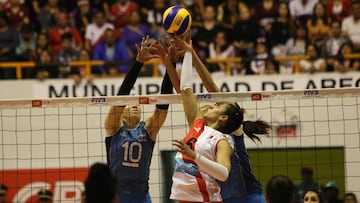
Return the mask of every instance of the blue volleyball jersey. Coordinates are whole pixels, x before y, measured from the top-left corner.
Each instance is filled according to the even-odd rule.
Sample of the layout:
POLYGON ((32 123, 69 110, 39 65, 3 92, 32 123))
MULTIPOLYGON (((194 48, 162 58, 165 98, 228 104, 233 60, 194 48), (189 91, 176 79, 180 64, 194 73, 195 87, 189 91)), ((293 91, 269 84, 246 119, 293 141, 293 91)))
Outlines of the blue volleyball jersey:
POLYGON ((241 168, 242 166, 242 171, 245 184, 246 184, 246 188, 247 194, 256 193, 262 193, 262 188, 260 183, 255 177, 252 170, 250 162, 249 157, 244 141, 244 135, 245 137, 244 133, 242 136, 233 136, 233 137, 235 141, 235 151, 239 157, 241 168))
POLYGON ((242 197, 246 196, 247 193, 246 188, 246 184, 244 180, 242 169, 238 155, 234 152, 231 157, 230 162, 231 160, 231 169, 229 173, 228 179, 224 182, 219 181, 219 184, 221 188, 221 194, 224 200, 225 199, 236 197, 242 197))
POLYGON ((231 170, 228 179, 224 182, 219 182, 221 189, 221 194, 224 199, 231 198, 236 198, 243 197, 250 194, 257 193, 262 193, 261 184, 256 179, 252 172, 248 154, 245 146, 244 139, 244 135, 240 136, 233 136, 235 143, 235 150, 231 158, 231 170))
POLYGON ((150 137, 145 127, 145 123, 141 121, 136 129, 129 129, 124 125, 112 136, 110 145, 109 150, 109 165, 111 169, 116 176, 118 180, 119 192, 129 191, 130 192, 138 192, 142 193, 147 192, 148 188, 149 172, 153 150, 155 143, 150 137))

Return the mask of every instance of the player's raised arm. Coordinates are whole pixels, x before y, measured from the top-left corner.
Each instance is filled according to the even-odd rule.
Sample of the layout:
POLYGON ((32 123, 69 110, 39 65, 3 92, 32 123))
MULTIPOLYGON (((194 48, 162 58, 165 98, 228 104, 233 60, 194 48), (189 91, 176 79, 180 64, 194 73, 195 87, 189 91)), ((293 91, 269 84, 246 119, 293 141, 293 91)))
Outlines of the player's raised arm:
MULTIPOLYGON (((148 35, 143 38, 140 46, 136 45, 137 51, 138 51, 136 59, 134 64, 125 77, 117 94, 118 96, 123 95, 129 95, 131 90, 135 83, 139 73, 144 63, 149 60, 158 56, 151 53, 151 46, 156 42, 150 40, 148 35)), ((107 136, 111 136, 120 128, 121 124, 121 116, 124 109, 125 105, 123 106, 113 106, 111 107, 105 120, 105 127, 107 136)))
POLYGON ((210 73, 205 65, 201 60, 195 51, 193 51, 193 60, 194 66, 197 71, 199 76, 208 92, 220 92, 220 90, 215 83, 210 73))
POLYGON ((193 74, 192 53, 193 49, 192 44, 190 37, 190 33, 188 32, 182 37, 176 36, 175 39, 176 46, 180 46, 178 47, 185 52, 181 72, 180 85, 182 100, 183 98, 183 105, 185 114, 190 127, 193 123, 196 119, 203 117, 197 105, 197 101, 192 89, 193 83, 193 74))
POLYGON ((179 58, 179 54, 182 54, 175 50, 175 45, 174 47, 173 39, 169 39, 166 43, 161 41, 153 46, 159 57, 162 61, 166 68, 166 72, 169 76, 172 83, 177 93, 180 93, 180 79, 177 72, 176 73, 175 63, 177 58, 179 58))

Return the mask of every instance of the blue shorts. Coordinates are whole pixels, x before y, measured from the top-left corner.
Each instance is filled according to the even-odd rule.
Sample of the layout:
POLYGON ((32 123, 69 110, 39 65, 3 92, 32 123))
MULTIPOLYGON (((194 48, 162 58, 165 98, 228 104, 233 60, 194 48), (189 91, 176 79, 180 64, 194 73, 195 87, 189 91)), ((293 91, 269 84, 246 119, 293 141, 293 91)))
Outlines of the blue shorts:
POLYGON ((262 194, 257 193, 253 193, 242 197, 234 198, 229 198, 223 199, 223 202, 226 203, 266 203, 265 196, 262 194))
POLYGON ((119 203, 152 203, 149 192, 145 194, 132 193, 128 193, 119 195, 119 203))

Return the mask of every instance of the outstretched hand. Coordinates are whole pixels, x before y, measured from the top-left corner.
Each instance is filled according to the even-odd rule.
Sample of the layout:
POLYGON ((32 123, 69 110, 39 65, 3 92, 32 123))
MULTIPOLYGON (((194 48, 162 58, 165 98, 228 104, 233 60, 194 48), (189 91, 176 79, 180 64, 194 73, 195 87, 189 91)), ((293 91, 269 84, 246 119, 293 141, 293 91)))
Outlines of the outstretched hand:
POLYGON ((174 37, 175 42, 174 40, 175 46, 177 51, 183 51, 184 53, 187 52, 191 52, 193 51, 192 42, 190 34, 190 32, 187 32, 180 36, 175 35, 177 36, 174 37))
POLYGON ((158 58, 159 56, 155 53, 154 53, 152 48, 156 42, 156 40, 150 39, 150 38, 147 34, 147 36, 142 38, 142 41, 140 47, 137 43, 135 46, 137 50, 137 54, 136 59, 138 62, 144 63, 154 58, 158 58))
POLYGON ((171 145, 175 146, 177 151, 184 154, 188 157, 192 159, 193 161, 196 157, 196 153, 187 145, 181 140, 173 140, 173 144, 171 145))

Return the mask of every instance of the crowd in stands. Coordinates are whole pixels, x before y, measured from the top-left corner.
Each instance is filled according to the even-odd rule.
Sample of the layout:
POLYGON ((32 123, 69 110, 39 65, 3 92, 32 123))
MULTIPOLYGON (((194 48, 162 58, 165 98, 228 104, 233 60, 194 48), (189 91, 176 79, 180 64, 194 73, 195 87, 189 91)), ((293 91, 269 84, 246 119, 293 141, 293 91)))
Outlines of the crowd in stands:
MULTIPOLYGON (((37 67, 23 71, 23 78, 81 78, 85 76, 84 67, 70 67, 68 62, 83 60, 101 60, 106 62, 104 66, 92 67, 92 74, 100 77, 115 76, 126 73, 135 55, 135 44, 141 42, 142 37, 148 35, 155 39, 166 39, 167 35, 162 27, 162 14, 169 6, 177 4, 182 5, 190 11, 193 19, 191 33, 194 47, 203 61, 209 58, 222 58, 237 57, 242 58, 240 62, 231 64, 231 75, 256 74, 291 74, 295 72, 295 63, 291 61, 275 61, 276 56, 304 55, 308 57, 300 61, 298 71, 310 73, 332 71, 344 72, 360 70, 360 59, 349 59, 343 56, 353 53, 360 53, 360 0, 226 0, 222 1, 210 0, 82 0, 75 1, 61 0, 0 0, 0 62, 35 61, 37 67)), ((211 72, 225 73, 226 65, 221 63, 212 63, 207 65, 211 72)), ((0 71, 1 79, 15 79, 15 70, 2 68, 0 71)))

